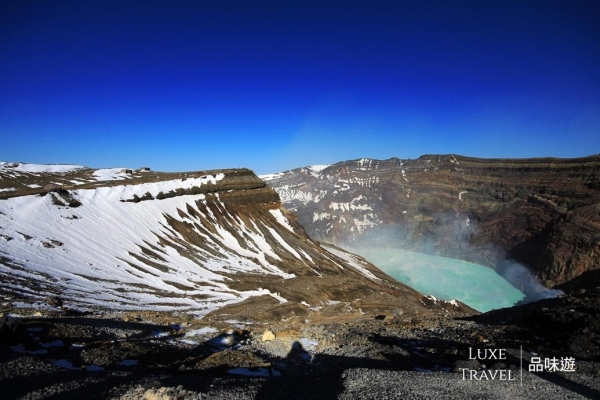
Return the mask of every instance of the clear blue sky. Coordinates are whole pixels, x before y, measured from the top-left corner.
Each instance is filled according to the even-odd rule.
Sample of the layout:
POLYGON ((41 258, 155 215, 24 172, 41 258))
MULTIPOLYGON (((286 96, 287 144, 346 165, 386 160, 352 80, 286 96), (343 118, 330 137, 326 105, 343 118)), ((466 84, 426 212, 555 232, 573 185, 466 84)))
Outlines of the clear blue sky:
POLYGON ((576 157, 600 153, 600 1, 326 1, 83 1, 0 1, 0 160, 40 163, 76 163, 94 167, 149 166, 156 170, 173 171, 245 166, 264 174, 306 165, 331 163, 354 158, 415 158, 423 154, 458 154, 483 157, 576 157))

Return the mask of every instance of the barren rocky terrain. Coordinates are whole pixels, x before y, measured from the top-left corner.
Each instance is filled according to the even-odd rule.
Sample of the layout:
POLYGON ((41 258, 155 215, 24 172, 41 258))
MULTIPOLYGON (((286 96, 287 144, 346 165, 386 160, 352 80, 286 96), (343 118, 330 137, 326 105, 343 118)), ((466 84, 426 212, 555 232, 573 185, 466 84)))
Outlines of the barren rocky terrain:
POLYGON ((90 172, 86 168, 57 172, 21 172, 5 167, 3 183, 14 187, 24 179, 38 187, 5 191, 0 206, 0 274, 4 283, 0 289, 5 302, 18 301, 28 304, 53 296, 63 298, 73 309, 84 309, 98 305, 110 309, 147 309, 187 311, 197 316, 218 313, 224 315, 251 316, 268 320, 303 316, 312 308, 329 306, 331 302, 343 302, 353 309, 372 312, 386 312, 400 304, 406 312, 422 309, 421 294, 395 280, 361 258, 334 247, 325 247, 308 237, 294 214, 283 208, 277 193, 248 169, 200 171, 179 174, 150 172, 129 174, 117 172, 110 181, 84 182, 90 172), (47 184, 61 183, 59 188, 44 189, 47 184), (79 170, 83 175, 72 175, 79 170))
POLYGON ((466 260, 497 268, 506 260, 515 260, 531 269, 546 286, 551 287, 569 282, 581 276, 571 287, 583 288, 588 280, 600 267, 600 155, 571 159, 544 158, 528 159, 484 159, 450 155, 426 155, 417 159, 405 160, 394 158, 386 160, 364 159, 345 161, 328 166, 307 167, 263 177, 280 195, 284 205, 297 214, 310 237, 342 246, 357 243, 408 249, 466 260))
POLYGON ((316 311, 298 319, 263 321, 249 320, 225 321, 209 318, 195 319, 184 313, 136 312, 116 313, 103 310, 80 314, 49 306, 38 309, 5 310, 5 316, 19 324, 9 333, 3 328, 3 342, 0 348, 0 385, 5 399, 185 399, 262 399, 285 398, 299 399, 454 398, 524 399, 538 397, 542 392, 547 399, 599 398, 600 394, 600 289, 579 292, 518 307, 469 316, 431 306, 426 314, 334 315, 330 312, 316 311), (558 360, 573 357, 572 371, 548 370, 529 372, 535 357, 558 360), (484 350, 505 353, 504 359, 471 359, 472 353, 484 350), (500 372, 512 380, 500 380, 500 372))
MULTIPOLYGON (((176 174, 111 171, 3 164, 0 197, 0 273, 1 279, 0 386, 3 399, 273 399, 486 398, 495 399, 544 397, 548 399, 600 398, 600 290, 588 279, 584 290, 570 279, 563 288, 569 293, 561 297, 481 314, 457 301, 441 301, 399 283, 365 260, 331 244, 317 242, 306 234, 300 217, 284 208, 278 194, 249 170, 221 170, 176 174)), ((443 229, 464 217, 476 221, 479 203, 471 203, 468 215, 458 205, 451 220, 425 217, 427 199, 440 198, 440 206, 450 202, 443 184, 423 191, 421 205, 404 211, 421 213, 411 220, 416 232, 436 228, 443 229)), ((594 175, 581 191, 570 192, 574 199, 563 217, 578 216, 595 204, 594 175)), ((504 218, 522 212, 520 194, 507 202, 507 208, 484 203, 504 218)), ((582 254, 595 255, 596 237, 583 235, 576 243, 582 254)), ((327 207, 343 211, 365 211, 360 199, 327 207)), ((588 222, 572 217, 587 227, 594 227, 595 213, 588 222)), ((401 170, 399 177, 406 183, 408 171, 401 170)), ((405 204, 396 204, 389 209, 402 211, 405 204)), ((485 197, 485 188, 470 194, 485 197)), ((501 239, 515 231, 501 231, 501 239)), ((459 191, 458 202, 467 198, 459 191)), ((454 159, 452 165, 469 161, 454 159)), ((493 253, 481 251, 484 258, 493 253)))

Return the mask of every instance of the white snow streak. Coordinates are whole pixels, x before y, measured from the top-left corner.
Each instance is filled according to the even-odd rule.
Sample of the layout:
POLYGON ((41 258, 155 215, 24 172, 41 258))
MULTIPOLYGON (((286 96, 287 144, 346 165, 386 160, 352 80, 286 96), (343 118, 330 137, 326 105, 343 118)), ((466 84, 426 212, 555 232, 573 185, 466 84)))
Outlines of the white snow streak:
POLYGON ((293 233, 294 231, 287 218, 285 217, 280 209, 275 209, 277 210, 270 210, 270 212, 275 218, 278 222, 280 224, 293 233))
POLYGON ((354 255, 338 249, 326 245, 322 245, 326 250, 345 261, 364 275, 369 278, 373 280, 381 280, 374 275, 365 267, 361 263, 358 258, 354 255))

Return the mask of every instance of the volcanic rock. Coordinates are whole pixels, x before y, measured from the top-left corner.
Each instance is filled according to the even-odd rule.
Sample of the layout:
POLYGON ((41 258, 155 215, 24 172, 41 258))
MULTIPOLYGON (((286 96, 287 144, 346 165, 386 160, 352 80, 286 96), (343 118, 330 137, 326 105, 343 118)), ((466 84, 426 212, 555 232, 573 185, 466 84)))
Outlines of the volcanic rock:
POLYGON ((600 155, 571 159, 544 158, 532 159, 483 159, 451 155, 427 155, 414 160, 389 159, 385 160, 363 159, 340 162, 324 168, 307 167, 265 177, 269 185, 278 192, 285 206, 298 214, 299 221, 312 238, 345 246, 355 245, 390 246, 462 259, 493 267, 504 259, 513 259, 529 267, 546 286, 553 286, 570 281, 583 274, 600 268, 600 155))
MULTIPOLYGON (((416 291, 396 281, 362 258, 335 247, 322 245, 309 238, 295 215, 283 207, 278 194, 248 169, 232 169, 178 173, 121 174, 111 181, 91 181, 91 176, 105 176, 106 172, 64 167, 68 172, 46 172, 18 174, 0 169, 3 185, 21 186, 21 180, 28 182, 27 188, 0 192, 0 224, 5 232, 19 240, 0 241, 0 275, 7 284, 0 288, 8 304, 17 300, 60 307, 64 300, 73 316, 93 306, 113 308, 186 311, 215 320, 230 321, 233 315, 241 321, 269 321, 305 317, 312 307, 323 311, 322 317, 388 314, 394 311, 433 313, 438 310, 424 307, 416 291), (64 185, 65 196, 79 203, 76 219, 63 196, 58 204, 54 197, 58 192, 43 191, 43 181, 62 182, 65 178, 80 183, 64 185)), ((46 171, 44 165, 27 169, 46 171)))

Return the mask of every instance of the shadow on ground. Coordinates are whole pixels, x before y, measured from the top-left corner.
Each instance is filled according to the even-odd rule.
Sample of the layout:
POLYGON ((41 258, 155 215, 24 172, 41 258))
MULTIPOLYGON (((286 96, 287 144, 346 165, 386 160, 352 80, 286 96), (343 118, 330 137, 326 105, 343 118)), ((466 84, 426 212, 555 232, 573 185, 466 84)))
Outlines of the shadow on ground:
MULTIPOLYGON (((410 342, 391 335, 370 335, 368 347, 377 348, 377 352, 349 356, 307 352, 299 342, 295 342, 286 356, 279 358, 265 353, 253 346, 230 346, 245 339, 243 331, 219 335, 195 344, 180 342, 184 335, 174 326, 163 326, 141 321, 132 322, 88 317, 27 319, 20 328, 13 344, 0 347, 0 385, 3 399, 69 399, 144 398, 144 393, 161 388, 176 388, 181 392, 226 398, 227 393, 240 399, 250 398, 257 399, 335 399, 345 391, 344 376, 347 369, 360 368, 379 370, 424 370, 449 368, 460 357, 452 354, 432 355, 421 349, 436 348, 464 348, 466 344, 437 337, 418 341, 419 351, 410 342)), ((575 393, 592 398, 600 398, 600 392, 552 373, 539 373, 540 377, 575 393)), ((513 355, 506 363, 520 364, 520 359, 513 355)))

